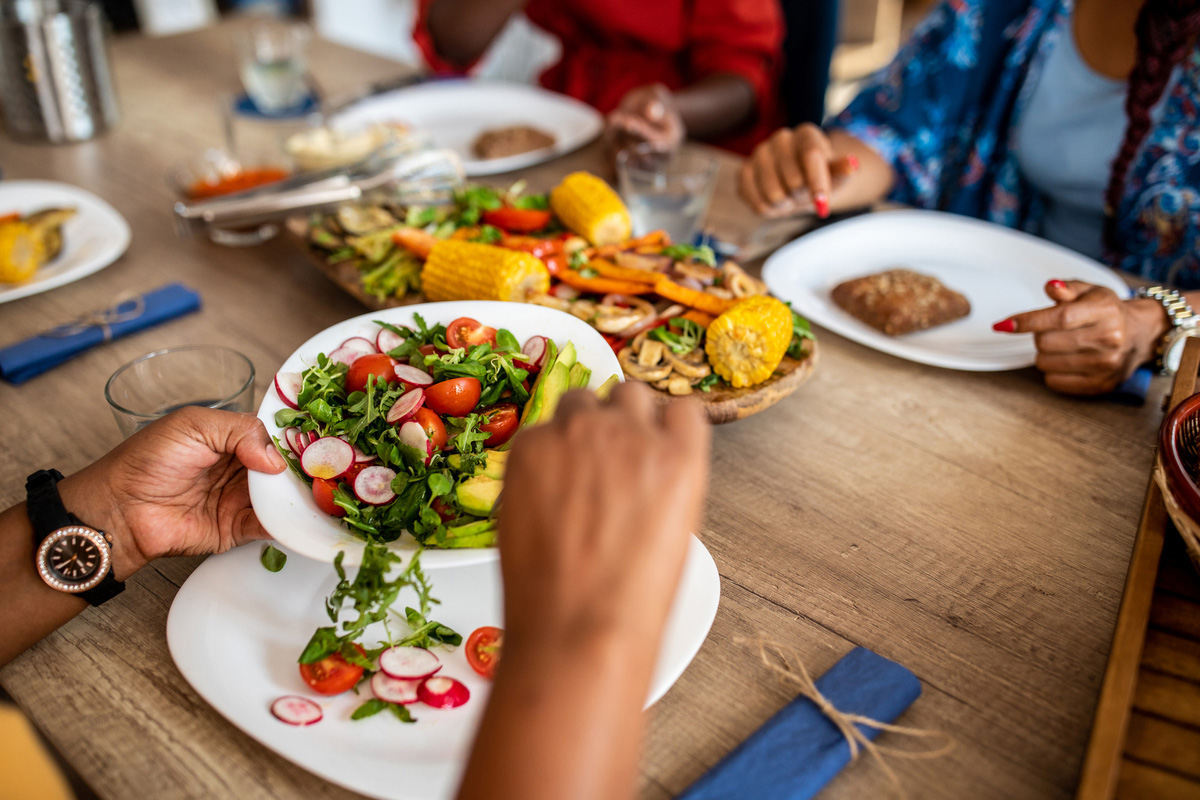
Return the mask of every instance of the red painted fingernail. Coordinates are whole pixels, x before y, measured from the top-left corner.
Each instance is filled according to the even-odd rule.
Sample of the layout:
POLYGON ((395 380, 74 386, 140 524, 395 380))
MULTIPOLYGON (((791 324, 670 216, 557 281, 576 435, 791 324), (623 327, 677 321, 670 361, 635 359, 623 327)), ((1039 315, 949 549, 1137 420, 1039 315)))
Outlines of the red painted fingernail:
POLYGON ((1016 328, 1016 323, 1011 319, 1007 319, 996 323, 993 326, 993 330, 997 332, 1008 333, 1014 332, 1016 328))
POLYGON ((857 171, 859 167, 859 161, 854 154, 847 154, 845 158, 848 167, 851 172, 857 171))
POLYGON ((823 218, 828 218, 830 211, 828 197, 822 193, 814 194, 813 200, 814 206, 818 217, 823 218))
POLYGON ((1068 287, 1064 281, 1057 279, 1053 280, 1049 281, 1049 285, 1057 289, 1065 289, 1068 287))

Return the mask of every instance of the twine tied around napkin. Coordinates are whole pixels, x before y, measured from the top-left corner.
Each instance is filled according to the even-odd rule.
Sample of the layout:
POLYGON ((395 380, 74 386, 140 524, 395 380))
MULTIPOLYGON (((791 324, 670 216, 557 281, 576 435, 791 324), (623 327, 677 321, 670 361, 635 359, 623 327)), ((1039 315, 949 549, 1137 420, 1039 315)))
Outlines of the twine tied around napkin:
POLYGON ((862 715, 840 711, 821 693, 801 660, 785 645, 762 638, 735 637, 734 643, 756 645, 763 664, 782 680, 793 685, 824 714, 845 738, 849 746, 851 761, 855 761, 861 751, 866 751, 875 759, 901 798, 908 798, 899 778, 883 756, 907 759, 929 759, 941 757, 954 749, 956 743, 952 737, 942 732, 884 723, 862 715), (879 745, 872 741, 859 729, 858 725, 896 734, 921 738, 939 738, 945 742, 939 748, 925 751, 913 751, 879 745))
POLYGON ((143 296, 125 292, 118 296, 109 307, 90 311, 71 321, 41 332, 37 335, 44 337, 63 338, 77 335, 93 327, 100 328, 105 343, 112 341, 113 335, 111 325, 136 319, 145 312, 145 300, 143 296), (122 306, 133 304, 127 309, 122 309, 122 306))

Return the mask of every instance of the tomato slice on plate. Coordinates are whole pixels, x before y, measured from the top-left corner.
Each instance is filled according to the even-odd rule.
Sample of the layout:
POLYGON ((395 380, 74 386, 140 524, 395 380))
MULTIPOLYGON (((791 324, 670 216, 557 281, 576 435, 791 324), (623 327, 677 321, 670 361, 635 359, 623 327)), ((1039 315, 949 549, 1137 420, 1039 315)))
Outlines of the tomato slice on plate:
POLYGON ((551 212, 547 209, 524 209, 508 206, 497 209, 484 211, 481 218, 484 223, 515 233, 529 233, 543 229, 549 225, 551 218, 551 212))
POLYGON ((491 434, 485 442, 485 447, 497 447, 507 442, 515 433, 519 424, 519 416, 517 406, 511 403, 500 403, 491 407, 483 412, 483 421, 480 425, 480 430, 491 434))
POLYGON ((499 244, 502 248, 527 252, 543 260, 557 253, 562 253, 563 242, 559 239, 545 239, 531 236, 517 235, 509 235, 502 238, 499 244))
POLYGON ((469 664, 479 675, 491 679, 500 658, 503 639, 503 630, 495 627, 486 626, 475 630, 469 637, 466 644, 466 656, 469 664))
MULTIPOLYGON (((334 695, 342 693, 354 687, 363 676, 363 667, 349 663, 340 653, 334 653, 314 663, 299 665, 301 676, 308 686, 318 693, 325 695, 334 695)), ((365 657, 365 652, 361 646, 354 644, 354 648, 365 657)))
POLYGON ((394 383, 398 380, 394 371, 396 361, 386 354, 376 353, 361 356, 354 360, 349 369, 346 379, 346 393, 365 391, 368 376, 382 377, 389 383, 394 383))
POLYGON ((312 491, 314 500, 320 510, 327 514, 337 517, 345 516, 346 511, 334 502, 334 491, 338 481, 317 478, 313 480, 312 491))
POLYGON ((433 444, 435 450, 441 450, 446 446, 447 436, 444 424, 438 415, 428 408, 423 407, 416 412, 413 419, 422 426, 433 444))
POLYGON ((481 384, 478 379, 470 377, 459 377, 435 383, 425 389, 425 406, 437 414, 458 417, 466 416, 475 408, 479 401, 481 393, 481 384))
POLYGON ((467 317, 461 317, 447 325, 446 336, 448 346, 453 349, 468 348, 484 343, 495 344, 497 331, 493 328, 485 326, 478 321, 467 317))

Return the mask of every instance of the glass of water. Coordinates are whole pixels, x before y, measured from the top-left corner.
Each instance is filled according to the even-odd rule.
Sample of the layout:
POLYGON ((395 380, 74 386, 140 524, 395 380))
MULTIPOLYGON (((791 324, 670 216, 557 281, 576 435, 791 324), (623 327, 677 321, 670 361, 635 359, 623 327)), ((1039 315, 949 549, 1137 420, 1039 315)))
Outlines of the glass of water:
POLYGON ((665 230, 675 243, 690 243, 701 227, 715 187, 718 165, 714 157, 693 149, 682 149, 671 152, 656 151, 645 144, 621 151, 617 156, 617 170, 620 189, 631 215, 634 235, 641 236, 655 230, 665 230))
POLYGON ((307 48, 310 37, 309 29, 303 25, 261 22, 237 33, 237 40, 240 75, 247 94, 259 110, 267 114, 286 112, 301 106, 310 93, 307 75, 307 48))
POLYGON ((123 436, 127 437, 160 417, 185 406, 198 406, 244 412, 253 411, 255 369, 248 357, 232 349, 216 346, 197 345, 164 349, 144 355, 120 367, 109 379, 105 388, 105 396, 123 436))

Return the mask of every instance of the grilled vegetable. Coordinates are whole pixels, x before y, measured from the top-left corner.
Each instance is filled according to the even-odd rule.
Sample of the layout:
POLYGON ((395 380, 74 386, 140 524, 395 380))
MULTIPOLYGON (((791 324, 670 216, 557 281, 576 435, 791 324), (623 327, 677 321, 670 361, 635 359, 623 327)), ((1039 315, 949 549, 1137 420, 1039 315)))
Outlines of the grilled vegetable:
POLYGON ((0 282, 21 282, 30 279, 45 260, 45 248, 44 239, 25 221, 12 221, 0 225, 0 282))
POLYGON ((549 290, 549 274, 542 261, 529 254, 484 244, 453 240, 439 241, 432 247, 422 273, 422 285, 427 298, 431 301, 470 299, 523 302, 529 292, 544 293, 549 290))
POLYGON ((781 361, 792 338, 792 315, 787 306, 776 298, 765 296, 752 296, 741 301, 715 319, 708 328, 706 350, 711 365, 714 371, 735 387, 753 386, 769 378, 781 361))
POLYGON ((23 220, 29 224, 36 234, 42 236, 45 252, 44 261, 49 262, 58 256, 62 248, 62 225, 76 215, 76 208, 50 208, 29 214, 23 220))
POLYGON ((565 226, 599 246, 614 244, 629 238, 631 231, 631 221, 627 209, 617 194, 605 181, 587 172, 576 172, 569 175, 551 192, 550 199, 551 208, 565 226))

